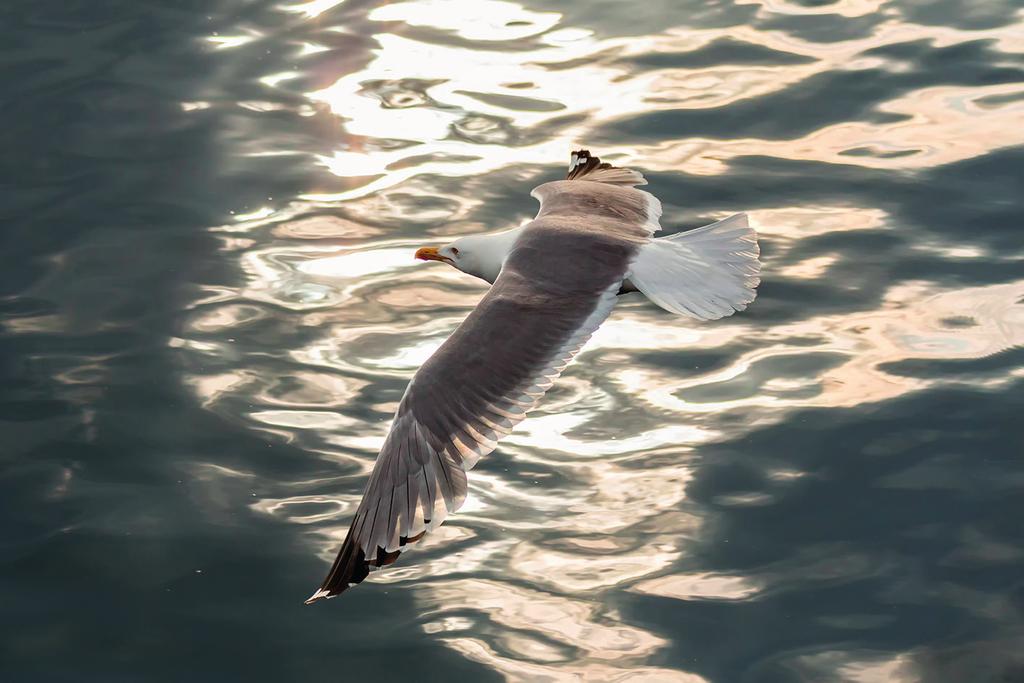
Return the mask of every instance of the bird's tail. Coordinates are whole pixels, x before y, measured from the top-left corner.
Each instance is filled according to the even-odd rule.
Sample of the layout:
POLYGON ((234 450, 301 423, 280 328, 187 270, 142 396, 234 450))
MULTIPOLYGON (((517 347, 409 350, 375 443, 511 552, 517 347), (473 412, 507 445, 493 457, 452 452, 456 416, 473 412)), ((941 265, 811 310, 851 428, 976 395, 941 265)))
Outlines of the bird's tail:
POLYGON ((744 309, 755 299, 761 267, 756 233, 748 224, 747 216, 741 213, 700 228, 653 240, 642 246, 631 268, 629 281, 653 302, 671 312, 703 320, 718 319, 744 309))

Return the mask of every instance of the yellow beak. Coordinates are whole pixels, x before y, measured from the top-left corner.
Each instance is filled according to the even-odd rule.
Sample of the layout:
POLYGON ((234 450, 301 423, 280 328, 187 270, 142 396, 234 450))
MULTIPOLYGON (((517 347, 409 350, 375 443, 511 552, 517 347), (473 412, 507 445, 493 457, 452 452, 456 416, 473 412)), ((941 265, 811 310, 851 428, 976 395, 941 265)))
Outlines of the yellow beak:
POLYGON ((437 248, 433 247, 424 247, 417 250, 415 254, 416 259, 428 261, 437 261, 451 263, 452 260, 440 254, 437 248))

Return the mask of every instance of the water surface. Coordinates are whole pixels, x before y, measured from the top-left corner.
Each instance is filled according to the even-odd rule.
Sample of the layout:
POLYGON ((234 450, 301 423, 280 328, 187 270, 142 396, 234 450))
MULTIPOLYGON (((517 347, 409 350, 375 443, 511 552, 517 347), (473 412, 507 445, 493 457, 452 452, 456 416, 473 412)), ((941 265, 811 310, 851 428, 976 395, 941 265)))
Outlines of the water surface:
POLYGON ((217 2, 8 3, 2 16, 4 191, 0 283, 0 508, 2 512, 0 677, 10 681, 357 680, 788 682, 805 681, 995 682, 1024 680, 1024 259, 1024 15, 1013 1, 780 0, 520 3, 491 0, 217 2), (536 213, 529 190, 562 174, 573 145, 643 170, 665 207, 664 230, 675 233, 744 210, 761 235, 765 282, 748 312, 712 324, 680 320, 639 299, 626 298, 531 417, 471 474, 471 498, 429 541, 339 600, 303 607, 337 549, 409 377, 473 307, 486 287, 451 269, 412 261, 413 250, 464 234, 515 227, 536 213))

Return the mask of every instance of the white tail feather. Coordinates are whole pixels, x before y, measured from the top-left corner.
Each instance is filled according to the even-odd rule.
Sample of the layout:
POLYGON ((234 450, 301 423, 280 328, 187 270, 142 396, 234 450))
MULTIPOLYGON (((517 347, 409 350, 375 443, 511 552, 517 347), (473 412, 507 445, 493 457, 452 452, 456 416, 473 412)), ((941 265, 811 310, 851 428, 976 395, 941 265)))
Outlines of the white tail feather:
POLYGON ((633 264, 629 278, 633 285, 653 302, 671 312, 703 320, 720 319, 744 308, 755 299, 760 273, 759 250, 756 233, 749 225, 745 214, 737 214, 718 222, 693 230, 654 240, 643 246, 633 264))

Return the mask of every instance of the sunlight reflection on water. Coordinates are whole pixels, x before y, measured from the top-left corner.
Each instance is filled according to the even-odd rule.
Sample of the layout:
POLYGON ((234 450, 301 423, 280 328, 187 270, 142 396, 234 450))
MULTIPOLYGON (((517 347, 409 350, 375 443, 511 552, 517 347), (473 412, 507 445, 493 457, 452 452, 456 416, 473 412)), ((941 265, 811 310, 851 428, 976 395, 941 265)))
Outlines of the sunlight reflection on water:
MULTIPOLYGON (((606 155, 649 171, 666 205, 665 227, 693 226, 699 218, 747 210, 763 238, 765 288, 749 313, 712 324, 679 321, 640 301, 624 301, 538 410, 471 477, 471 501, 435 536, 372 581, 410 589, 423 613, 422 632, 513 680, 707 680, 658 662, 667 640, 604 602, 621 589, 674 601, 756 601, 794 572, 792 564, 743 576, 689 567, 685 550, 711 514, 686 495, 702 445, 731 440, 810 408, 855 407, 957 382, 992 388, 1023 376, 978 368, 949 376, 921 371, 921 361, 984 359, 1024 344, 1023 280, 964 288, 918 277, 883 286, 854 271, 870 252, 850 247, 857 235, 895 239, 891 206, 855 206, 834 195, 796 206, 762 188, 747 207, 743 193, 719 194, 697 214, 668 191, 680 187, 671 175, 728 176, 741 160, 756 157, 905 171, 936 168, 1024 142, 1024 87, 1018 82, 905 86, 845 120, 793 111, 792 126, 781 120, 754 125, 748 102, 802 97, 805 88, 844 71, 902 73, 910 67, 885 47, 926 40, 936 49, 986 39, 991 55, 1024 53, 1021 24, 982 31, 916 24, 885 2, 858 0, 821 5, 772 0, 752 2, 762 23, 716 28, 668 26, 659 34, 618 38, 515 3, 426 0, 379 6, 360 19, 375 32, 364 64, 301 96, 310 107, 327 106, 345 136, 315 152, 319 164, 347 183, 340 192, 311 187, 286 206, 251 207, 214 231, 246 280, 238 290, 209 291, 196 303, 183 336, 171 342, 188 357, 186 382, 207 409, 341 463, 342 479, 253 505, 260 513, 288 521, 328 560, 337 547, 405 382, 475 304, 484 288, 459 274, 412 261, 415 246, 443 241, 442 235, 514 227, 535 210, 526 192, 538 181, 555 178, 572 143, 587 142, 606 155), (820 42, 763 22, 775 17, 870 17, 884 8, 884 19, 863 37, 820 42), (733 64, 708 52, 723 39, 757 50, 759 64, 733 64), (760 133, 731 129, 730 115, 760 133), (702 111, 721 112, 722 121, 694 116, 702 111), (678 125, 656 117, 680 115, 678 125)), ((842 680, 914 680, 908 654, 838 651, 785 653, 786 666, 809 677, 840 675, 842 680)), ((265 87, 288 88, 327 31, 347 31, 331 14, 348 10, 343 2, 319 0, 282 8, 310 22, 292 30, 304 47, 293 68, 262 75, 265 87)), ((992 256, 940 238, 889 243, 891 259, 937 250, 967 261, 992 256)), ((805 580, 828 580, 831 548, 803 557, 805 580)), ((723 506, 771 506, 775 495, 751 491, 716 498, 723 506)), ((863 576, 884 570, 877 559, 848 553, 843 571, 863 576)), ((230 50, 257 38, 241 29, 237 36, 210 37, 217 50, 230 50)), ((11 325, 13 334, 56 322, 44 317, 11 325)), ((801 480, 801 470, 778 470, 779 486, 801 480)))

